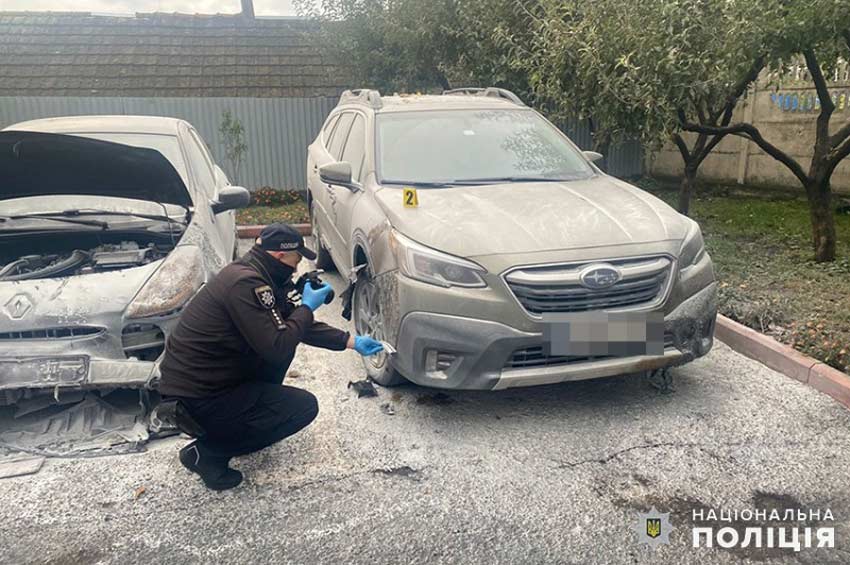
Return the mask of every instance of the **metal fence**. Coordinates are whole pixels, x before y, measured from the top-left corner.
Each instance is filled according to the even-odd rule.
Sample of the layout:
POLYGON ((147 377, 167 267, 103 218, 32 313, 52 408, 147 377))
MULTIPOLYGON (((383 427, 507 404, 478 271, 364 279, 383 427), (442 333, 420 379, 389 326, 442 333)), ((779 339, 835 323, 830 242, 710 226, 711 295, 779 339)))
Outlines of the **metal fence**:
MULTIPOLYGON (((623 178, 637 177, 642 175, 644 171, 644 154, 642 144, 636 140, 629 140, 612 144, 606 159, 606 172, 612 175, 623 178)), ((572 119, 565 122, 555 123, 574 143, 584 150, 590 150, 593 144, 590 128, 587 120, 572 119)))
POLYGON ((232 182, 254 189, 265 186, 300 189, 306 188, 306 148, 312 142, 328 114, 336 104, 336 98, 164 98, 120 97, 0 97, 0 128, 25 120, 61 116, 101 114, 124 115, 154 115, 181 118, 193 124, 205 139, 218 163, 231 177, 232 182), (248 149, 240 168, 238 178, 234 178, 225 153, 225 147, 219 128, 226 109, 243 124, 248 149))
MULTIPOLYGON (((321 97, 311 98, 162 98, 140 97, 0 97, 0 128, 25 120, 61 116, 101 114, 170 116, 184 119, 194 125, 205 139, 217 161, 231 177, 233 182, 251 189, 267 186, 304 190, 306 186, 306 147, 312 142, 328 114, 336 104, 336 98, 321 97), (226 109, 243 124, 248 148, 236 179, 225 155, 225 148, 219 128, 226 109)), ((608 173, 622 177, 638 176, 643 172, 643 152, 639 142, 627 142, 613 146, 607 158, 608 173)), ((590 132, 586 122, 573 120, 560 126, 582 149, 590 149, 590 132)))

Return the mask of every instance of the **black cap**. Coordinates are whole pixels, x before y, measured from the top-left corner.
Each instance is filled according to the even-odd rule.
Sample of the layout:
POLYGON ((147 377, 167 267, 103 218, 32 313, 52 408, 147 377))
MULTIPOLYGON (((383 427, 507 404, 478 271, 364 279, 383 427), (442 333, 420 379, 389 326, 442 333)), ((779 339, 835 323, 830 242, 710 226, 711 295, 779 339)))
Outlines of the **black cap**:
POLYGON ((261 231, 258 244, 263 250, 270 251, 296 251, 309 260, 316 260, 316 253, 305 246, 303 237, 295 228, 290 225, 282 223, 275 223, 267 226, 261 231))

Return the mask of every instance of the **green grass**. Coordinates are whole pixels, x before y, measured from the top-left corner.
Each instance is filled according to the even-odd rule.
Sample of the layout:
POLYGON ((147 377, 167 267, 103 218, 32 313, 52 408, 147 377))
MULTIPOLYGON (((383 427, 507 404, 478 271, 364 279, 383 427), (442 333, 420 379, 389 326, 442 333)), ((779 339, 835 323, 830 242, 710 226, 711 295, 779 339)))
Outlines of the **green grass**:
POLYGON ((267 224, 277 222, 294 223, 309 223, 309 213, 305 202, 299 202, 293 204, 278 206, 252 206, 237 211, 237 224, 242 225, 254 225, 267 224))
MULTIPOLYGON (((767 333, 832 366, 850 373, 850 214, 836 214, 838 241, 836 262, 821 264, 814 262, 808 206, 804 199, 786 195, 778 195, 751 187, 701 186, 691 205, 691 216, 700 223, 709 253, 713 258, 719 283, 719 306, 722 313, 762 332, 767 333)), ((674 189, 646 179, 637 184, 674 206, 678 195, 674 189)))

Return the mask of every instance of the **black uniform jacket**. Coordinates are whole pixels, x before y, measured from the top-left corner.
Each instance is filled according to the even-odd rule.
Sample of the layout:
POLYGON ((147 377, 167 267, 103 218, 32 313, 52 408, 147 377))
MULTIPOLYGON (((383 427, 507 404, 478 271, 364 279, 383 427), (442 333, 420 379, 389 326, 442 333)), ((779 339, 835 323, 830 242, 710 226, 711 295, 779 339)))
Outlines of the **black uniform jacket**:
POLYGON ((314 320, 312 311, 306 306, 296 306, 286 299, 285 279, 291 271, 255 245, 243 258, 227 266, 211 281, 203 287, 184 310, 176 327, 168 338, 165 355, 160 367, 161 375, 159 390, 163 395, 203 398, 215 395, 253 378, 282 379, 294 356, 297 345, 301 343, 333 350, 344 350, 350 334, 314 320))

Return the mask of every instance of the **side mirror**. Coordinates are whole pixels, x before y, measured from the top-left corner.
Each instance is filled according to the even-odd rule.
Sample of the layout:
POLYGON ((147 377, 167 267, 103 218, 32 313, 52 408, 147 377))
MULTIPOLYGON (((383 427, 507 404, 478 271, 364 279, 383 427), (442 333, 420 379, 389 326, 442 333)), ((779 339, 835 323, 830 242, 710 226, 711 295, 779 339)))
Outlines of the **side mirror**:
POLYGON ((603 159, 603 155, 600 153, 593 151, 582 151, 583 154, 589 161, 594 162, 598 161, 602 159, 603 159))
POLYGON ((352 171, 350 163, 346 162, 335 162, 324 165, 319 168, 319 175, 322 182, 331 185, 335 185, 344 187, 354 192, 359 189, 354 183, 352 179, 352 171))
POLYGON ((211 206, 214 214, 218 214, 229 210, 233 210, 247 207, 250 203, 251 197, 249 191, 243 187, 235 186, 226 186, 219 190, 218 201, 212 202, 211 206))

